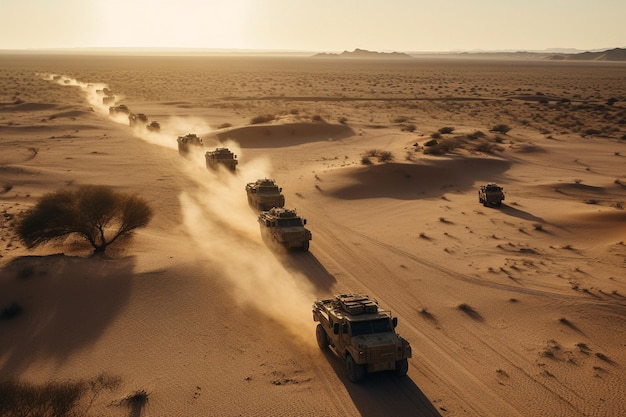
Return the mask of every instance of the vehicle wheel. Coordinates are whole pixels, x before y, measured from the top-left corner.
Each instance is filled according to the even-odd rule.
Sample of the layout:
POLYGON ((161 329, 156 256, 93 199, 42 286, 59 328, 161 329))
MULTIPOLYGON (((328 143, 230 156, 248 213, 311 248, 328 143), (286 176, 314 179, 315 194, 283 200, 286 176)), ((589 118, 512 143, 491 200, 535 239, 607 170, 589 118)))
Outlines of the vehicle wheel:
POLYGON ((395 372, 397 376, 404 376, 407 374, 408 370, 408 358, 407 360, 406 358, 396 362, 396 368, 395 372))
POLYGON ((301 246, 302 251, 308 251, 309 249, 309 241, 305 241, 304 243, 303 241, 302 248, 301 246))
POLYGON ((350 381, 354 382, 358 382, 364 379, 366 374, 365 367, 356 363, 349 353, 346 357, 346 364, 347 374, 350 381))
POLYGON ((321 350, 325 350, 328 348, 329 344, 329 340, 327 334, 322 325, 323 324, 318 324, 316 328, 316 337, 317 343, 319 347, 321 350))
POLYGON ((501 201, 497 203, 497 206, 500 207, 502 206, 502 202, 501 201))

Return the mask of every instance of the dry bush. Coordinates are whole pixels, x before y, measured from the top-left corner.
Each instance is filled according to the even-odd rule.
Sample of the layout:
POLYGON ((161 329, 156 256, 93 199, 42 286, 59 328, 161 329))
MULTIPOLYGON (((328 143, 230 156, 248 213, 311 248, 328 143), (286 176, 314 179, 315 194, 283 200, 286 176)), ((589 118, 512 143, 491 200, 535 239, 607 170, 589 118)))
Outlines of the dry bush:
POLYGON ((51 416, 60 417, 77 415, 78 410, 76 410, 80 399, 86 390, 86 383, 80 382, 50 383, 38 386, 13 380, 0 382, 0 416, 51 416))
POLYGON ((250 124, 257 124, 266 123, 275 120, 275 116, 270 114, 265 114, 267 115, 260 115, 255 117, 251 119, 250 124))
POLYGON ((48 242, 62 240, 71 235, 77 235, 89 242, 94 249, 94 253, 103 253, 108 246, 124 237, 129 236, 138 228, 145 227, 152 219, 153 211, 144 200, 136 195, 129 195, 117 192, 108 186, 94 185, 84 185, 74 190, 61 190, 44 195, 33 208, 23 213, 18 222, 16 232, 20 239, 29 249, 48 242))
POLYGON ((506 135, 511 129, 512 128, 505 124, 498 124, 494 126, 489 130, 492 132, 500 133, 506 135))
POLYGON ((454 127, 446 126, 438 129, 438 132, 441 134, 448 134, 452 133, 455 129, 454 127))

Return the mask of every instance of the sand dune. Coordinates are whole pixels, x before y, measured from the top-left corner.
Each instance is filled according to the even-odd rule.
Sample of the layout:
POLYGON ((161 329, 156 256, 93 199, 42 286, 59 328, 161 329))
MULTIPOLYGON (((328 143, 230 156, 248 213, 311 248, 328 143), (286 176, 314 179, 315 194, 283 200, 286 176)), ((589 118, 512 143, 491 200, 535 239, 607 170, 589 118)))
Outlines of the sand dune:
POLYGON ((626 96, 622 65, 499 62, 419 60, 367 63, 296 58, 78 57, 39 56, 1 62, 0 91, 0 380, 14 379, 40 387, 53 382, 81 383, 86 388, 78 403, 78 415, 172 415, 262 416, 266 415, 425 416, 616 416, 624 413, 626 301, 626 244, 623 100, 607 105, 608 98, 626 96), (26 250, 13 232, 17 217, 47 192, 83 184, 103 184, 144 197, 155 210, 155 219, 124 246, 112 248, 106 257, 94 258, 89 247, 77 240, 26 250), (332 351, 322 353, 317 347, 310 307, 314 299, 344 292, 368 292, 399 318, 398 331, 414 346, 407 377, 398 378, 383 371, 356 385, 348 381, 342 360, 332 351), (284 190, 287 205, 306 217, 313 236, 309 253, 272 251, 262 242, 256 212, 246 204, 245 183, 266 177, 275 179, 284 190), (111 117, 97 90, 108 87, 116 94, 117 102, 162 124, 160 133, 129 125, 125 115, 111 117), (238 155, 237 173, 206 170, 203 152, 226 145, 238 155), (504 186, 507 197, 500 208, 479 205, 477 187, 492 180, 504 186), (438 135, 460 145, 443 155, 425 155, 422 148, 444 126, 454 126, 454 133, 438 135), (176 137, 192 132, 199 134, 206 145, 184 158, 177 152, 176 137), (500 122, 513 128, 505 134, 489 131, 500 122), (250 123, 258 115, 274 115, 267 123, 250 123), (147 394, 147 403, 132 402, 138 392, 147 394), (389 151, 391 159, 362 158, 389 151), (297 97, 324 97, 328 100, 290 100, 297 97), (476 146, 481 141, 499 148, 476 146))

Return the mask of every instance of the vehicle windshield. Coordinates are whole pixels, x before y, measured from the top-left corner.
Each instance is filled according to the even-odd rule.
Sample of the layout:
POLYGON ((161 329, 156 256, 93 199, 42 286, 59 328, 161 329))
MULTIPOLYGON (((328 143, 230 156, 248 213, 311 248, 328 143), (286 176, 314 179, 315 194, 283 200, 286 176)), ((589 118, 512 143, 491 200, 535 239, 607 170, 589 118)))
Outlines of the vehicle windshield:
POLYGON ((301 219, 302 218, 295 217, 297 218, 288 218, 278 219, 277 222, 278 227, 299 227, 303 226, 301 219))
POLYGON ((351 333, 353 337, 362 335, 388 332, 392 331, 390 320, 386 318, 383 318, 374 320, 366 321, 351 322, 351 333))
POLYGON ((270 195, 278 195, 279 193, 279 191, 277 187, 260 187, 258 188, 258 192, 259 194, 270 195))

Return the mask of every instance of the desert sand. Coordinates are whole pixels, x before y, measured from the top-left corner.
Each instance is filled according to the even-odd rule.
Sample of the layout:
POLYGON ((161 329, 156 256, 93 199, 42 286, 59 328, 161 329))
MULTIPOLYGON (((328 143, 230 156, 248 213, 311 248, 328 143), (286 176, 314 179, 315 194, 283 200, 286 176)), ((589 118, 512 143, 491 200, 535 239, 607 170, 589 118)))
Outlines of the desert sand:
POLYGON ((0 62, 0 312, 19 305, 20 314, 0 318, 0 381, 16 380, 39 388, 52 383, 82 383, 86 388, 75 410, 85 416, 617 416, 626 414, 626 80, 624 63, 429 59, 344 61, 301 57, 155 57, 4 54, 0 62), (145 198, 156 213, 151 223, 122 245, 108 249, 106 257, 93 257, 87 245, 75 240, 28 249, 15 237, 15 220, 45 193, 82 184, 104 184, 145 198), (387 373, 370 374, 361 384, 350 383, 338 355, 318 349, 310 307, 315 299, 348 292, 368 293, 399 318, 398 331, 414 348, 406 378, 387 373), (247 205, 244 184, 266 177, 275 179, 286 195, 286 205, 304 216, 313 235, 309 252, 276 252, 262 242, 256 212, 247 205), (176 138, 191 132, 203 138, 206 150, 226 146, 238 155, 237 173, 206 170, 202 149, 185 158, 178 155, 176 138), (129 127, 126 116, 111 117, 97 90, 107 87, 116 95, 116 102, 161 123, 160 133, 129 127), (501 208, 482 207, 476 195, 480 185, 492 181, 504 186, 506 198, 501 208), (424 144, 433 138, 452 145, 448 153, 430 154, 424 144), (504 134, 490 131, 498 124, 511 128, 504 134), (270 115, 265 123, 251 124, 253 118, 270 115), (389 152, 393 158, 378 160, 380 152, 389 152), (452 133, 437 134, 442 127, 453 127, 452 133), (132 402, 140 392, 148 402, 132 402))

